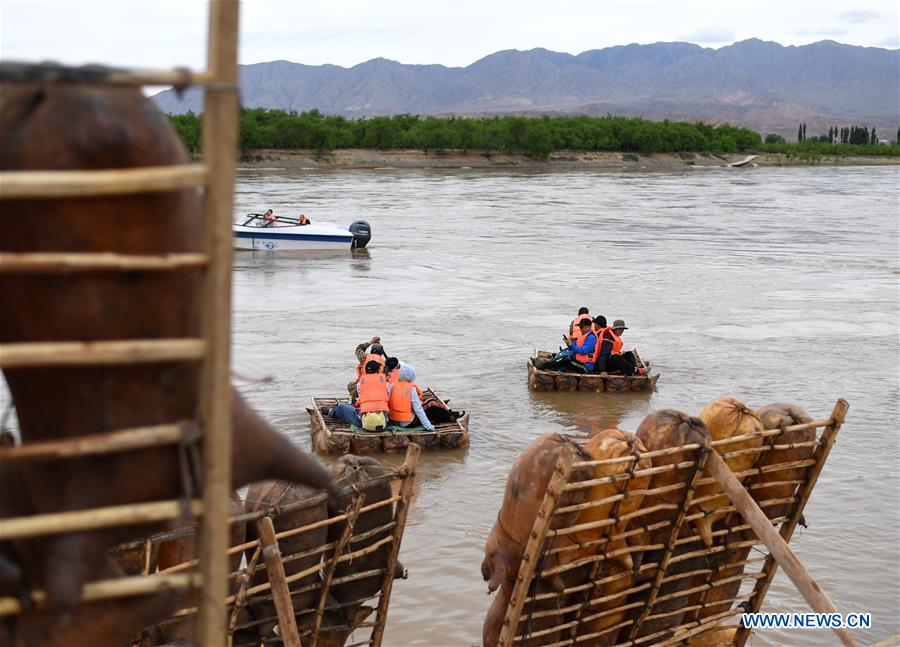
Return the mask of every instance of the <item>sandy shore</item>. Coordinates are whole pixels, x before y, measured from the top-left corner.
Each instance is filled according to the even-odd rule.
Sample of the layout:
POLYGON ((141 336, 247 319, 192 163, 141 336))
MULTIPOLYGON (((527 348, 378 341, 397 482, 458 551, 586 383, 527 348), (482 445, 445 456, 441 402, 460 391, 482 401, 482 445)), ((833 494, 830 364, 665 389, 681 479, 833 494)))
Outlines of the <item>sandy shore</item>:
MULTIPOLYGON (((426 153, 420 150, 395 150, 345 149, 321 153, 309 150, 290 150, 262 149, 248 152, 241 161, 239 167, 246 170, 387 169, 492 169, 515 168, 554 169, 586 168, 602 170, 682 170, 688 167, 708 168, 725 166, 746 159, 746 155, 715 155, 708 153, 693 153, 641 155, 629 153, 560 151, 552 153, 546 161, 520 155, 499 153, 486 156, 479 152, 446 151, 426 153)), ((881 156, 822 157, 815 160, 807 161, 778 154, 764 154, 756 157, 751 163, 762 166, 900 165, 900 158, 881 156)))

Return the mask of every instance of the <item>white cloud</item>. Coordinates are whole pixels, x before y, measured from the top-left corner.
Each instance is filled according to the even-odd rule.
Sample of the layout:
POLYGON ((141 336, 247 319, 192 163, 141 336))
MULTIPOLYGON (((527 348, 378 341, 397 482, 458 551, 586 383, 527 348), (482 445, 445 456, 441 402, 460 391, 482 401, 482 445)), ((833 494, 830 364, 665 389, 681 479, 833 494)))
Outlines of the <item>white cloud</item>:
POLYGON ((812 29, 802 28, 795 30, 795 35, 814 37, 838 37, 847 35, 849 33, 847 29, 836 27, 832 27, 828 28, 812 29))
POLYGON ((868 22, 880 18, 881 14, 873 11, 859 10, 854 10, 852 11, 848 11, 838 14, 838 19, 852 23, 859 23, 868 22))
POLYGON ((725 27, 704 27, 682 36, 678 39, 689 42, 700 44, 711 44, 731 42, 735 41, 735 34, 733 30, 725 27))

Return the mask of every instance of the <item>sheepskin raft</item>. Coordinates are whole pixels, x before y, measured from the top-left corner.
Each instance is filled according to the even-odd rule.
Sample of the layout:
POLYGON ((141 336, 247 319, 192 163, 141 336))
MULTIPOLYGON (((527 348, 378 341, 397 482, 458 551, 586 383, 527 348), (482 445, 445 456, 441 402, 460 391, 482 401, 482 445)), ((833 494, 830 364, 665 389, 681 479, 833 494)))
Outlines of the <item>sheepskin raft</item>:
MULTIPOLYGON (((529 388, 534 391, 576 391, 602 393, 653 392, 660 374, 632 376, 616 375, 585 374, 572 372, 563 372, 537 369, 529 359, 527 364, 529 388)), ((535 357, 541 359, 551 359, 555 354, 547 351, 537 350, 535 357)))
MULTIPOLYGON (((601 430, 586 441, 543 435, 528 447, 511 469, 499 517, 486 543, 482 574, 496 597, 484 620, 484 647, 676 647, 744 646, 751 631, 739 623, 743 612, 759 612, 777 567, 787 570, 795 556, 787 556, 776 540, 759 538, 754 529, 776 527, 782 542, 790 542, 847 412, 847 402, 839 400, 828 418, 814 420, 795 405, 777 403, 754 410, 732 398, 723 398, 706 407, 699 418, 670 408, 649 414, 634 435, 619 429, 601 430)), ((809 593, 821 590, 806 573, 792 567, 791 580, 816 611, 824 606, 809 593)), ((841 552, 830 551, 839 571, 841 552)))
MULTIPOLYGON (((435 424, 433 433, 418 427, 413 430, 390 427, 384 432, 368 432, 354 427, 345 421, 323 416, 321 407, 333 407, 340 403, 348 402, 348 398, 313 398, 313 407, 307 409, 310 419, 310 434, 314 448, 321 454, 343 454, 402 453, 410 443, 421 445, 423 450, 467 447, 469 443, 469 415, 466 414, 454 421, 435 424)), ((423 392, 424 400, 435 399, 447 406, 430 388, 423 392)))

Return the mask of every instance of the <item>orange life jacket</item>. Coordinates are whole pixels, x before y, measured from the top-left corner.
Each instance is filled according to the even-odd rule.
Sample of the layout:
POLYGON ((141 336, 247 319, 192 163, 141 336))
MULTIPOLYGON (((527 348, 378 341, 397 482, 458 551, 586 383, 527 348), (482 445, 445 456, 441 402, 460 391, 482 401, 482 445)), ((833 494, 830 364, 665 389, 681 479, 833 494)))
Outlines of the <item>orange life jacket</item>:
POLYGON ((389 399, 386 379, 383 374, 366 374, 361 376, 358 382, 358 393, 357 404, 360 414, 372 412, 385 411, 389 409, 389 399))
POLYGON ((365 366, 370 361, 376 361, 380 366, 378 373, 383 374, 385 369, 386 357, 379 354, 367 353, 358 365, 356 370, 358 378, 365 374, 365 366))
MULTIPOLYGON (((582 363, 593 362, 595 361, 596 352, 592 353, 593 354, 576 353, 574 357, 575 360, 582 363)), ((592 330, 589 329, 586 333, 580 334, 575 341, 575 344, 580 346, 584 344, 586 337, 590 334, 594 334, 592 330)))
MULTIPOLYGON (((392 370, 387 376, 387 380, 388 384, 395 384, 399 382, 399 374, 400 370, 399 367, 392 370)), ((423 397, 423 393, 416 383, 412 383, 421 401, 423 397)))
POLYGON ((592 320, 589 314, 583 314, 577 316, 572 322, 570 326, 570 333, 568 336, 572 339, 576 339, 580 334, 580 330, 579 325, 582 320, 586 319, 591 322, 592 320))
POLYGON ((603 331, 601 336, 598 336, 598 349, 597 353, 599 356, 599 348, 604 337, 608 332, 613 345, 611 353, 613 355, 619 355, 624 344, 621 339, 611 328, 607 327, 603 331))
POLYGON ((411 422, 415 417, 411 402, 413 389, 420 392, 415 383, 399 381, 393 385, 389 401, 389 419, 393 421, 402 422, 411 422))
POLYGON ((597 337, 597 342, 593 356, 591 361, 596 365, 597 361, 598 361, 601 348, 605 333, 610 330, 607 326, 598 330, 594 330, 595 334, 597 337))

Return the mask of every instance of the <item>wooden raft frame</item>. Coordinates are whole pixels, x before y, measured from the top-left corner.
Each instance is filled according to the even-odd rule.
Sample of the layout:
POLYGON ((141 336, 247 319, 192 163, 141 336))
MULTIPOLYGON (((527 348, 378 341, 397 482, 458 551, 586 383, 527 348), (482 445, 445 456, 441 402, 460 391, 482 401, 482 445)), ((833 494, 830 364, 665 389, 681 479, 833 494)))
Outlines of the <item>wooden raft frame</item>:
MULTIPOLYGON (((400 453, 409 445, 416 444, 427 450, 433 449, 464 448, 469 446, 469 415, 467 414, 453 422, 437 424, 434 432, 421 431, 405 433, 401 431, 369 432, 354 432, 351 426, 344 421, 325 417, 320 411, 321 407, 333 407, 340 403, 349 403, 349 398, 312 398, 312 407, 307 409, 310 419, 310 434, 313 446, 322 455, 389 453, 400 453)), ((437 397, 431 389, 426 389, 424 393, 437 397)))
MULTIPOLYGON (((520 645, 555 647, 589 645, 609 634, 618 636, 606 644, 622 647, 681 644, 684 639, 725 627, 725 622, 745 612, 758 612, 779 564, 783 567, 815 611, 833 612, 835 608, 787 546, 808 501, 849 408, 845 400, 838 400, 829 419, 712 442, 710 449, 694 444, 608 460, 575 462, 571 452, 564 453, 557 464, 527 543, 506 611, 498 645, 505 647, 520 645), (680 502, 643 508, 619 517, 615 503, 627 497, 629 479, 683 469, 689 475, 684 482, 638 491, 643 496, 681 491, 680 502), (737 479, 803 467, 803 479, 777 482, 797 485, 791 498, 761 500, 758 506, 737 479), (755 467, 734 475, 722 459, 742 454, 790 449, 800 446, 815 447, 810 459, 755 467), (554 560, 559 554, 587 547, 559 539, 592 528, 607 528, 603 537, 591 542, 597 551, 565 565, 554 560), (613 502, 611 518, 574 526, 551 528, 555 516, 613 502), (562 508, 557 503, 564 492, 618 482, 618 495, 562 508), (584 481, 569 481, 573 469, 618 464, 631 466, 619 475, 584 481), (644 558, 635 569, 600 578, 596 575, 603 564, 626 552, 644 558), (714 546, 706 547, 689 522, 717 512, 725 513, 724 521, 713 528, 714 546), (735 581, 745 583, 737 593, 709 604, 719 612, 703 615, 708 591, 735 581), (550 579, 589 565, 590 574, 585 581, 559 590, 550 579), (817 430, 815 442, 783 445, 777 441, 785 431, 817 430), (677 454, 678 463, 636 470, 637 460, 677 454), (585 622, 615 615, 621 621, 594 634, 585 632, 585 622), (641 631, 645 624, 681 614, 681 620, 662 630, 644 636, 641 631), (694 498, 697 487, 718 482, 725 493, 694 498), (770 520, 760 508, 790 504, 787 515, 770 520), (762 446, 729 452, 729 446, 763 435, 762 446), (674 520, 649 523, 642 518, 665 509, 671 510, 674 520), (667 537, 665 543, 648 545, 648 532, 662 530, 667 537), (742 561, 715 561, 741 549, 750 550, 742 561), (694 506, 715 499, 724 503, 706 513, 694 506), (530 631, 531 624, 544 618, 554 626, 530 631), (604 586, 626 579, 627 589, 604 590, 604 586), (693 558, 702 558, 708 563, 700 568, 684 563, 693 558), (722 577, 717 570, 738 567, 742 572, 722 577), (630 539, 625 549, 609 550, 608 545, 630 539), (614 523, 628 521, 624 529, 612 535, 614 523), (656 606, 664 601, 670 604, 659 611, 656 606), (673 611, 671 600, 682 600, 673 611), (665 584, 669 592, 660 594, 665 584)), ((728 644, 744 647, 751 629, 730 625, 734 633, 728 644)), ((836 632, 845 645, 854 645, 853 640, 845 630, 836 632)))
MULTIPOLYGON (((84 601, 133 595, 169 587, 202 587, 197 642, 204 645, 225 645, 225 598, 228 572, 226 560, 231 461, 230 398, 230 354, 232 243, 232 212, 238 120, 237 56, 239 2, 235 0, 209 2, 207 70, 138 70, 67 68, 60 66, 42 82, 130 85, 204 86, 205 90, 203 141, 204 164, 84 171, 0 171, 0 199, 57 198, 130 194, 204 188, 205 249, 203 254, 128 255, 100 253, 4 253, 0 259, 0 273, 59 273, 105 271, 172 271, 193 267, 205 268, 202 337, 195 339, 147 340, 45 343, 39 342, 0 345, 0 367, 67 365, 105 365, 201 360, 200 412, 202 443, 202 501, 166 501, 5 519, 0 530, 0 539, 6 539, 11 527, 20 537, 179 518, 187 511, 201 519, 200 576, 174 575, 155 579, 127 578, 86 583, 81 597, 84 601)), ((1 460, 62 459, 184 442, 185 435, 169 429, 120 429, 102 434, 5 448, 1 460)), ((32 82, 26 65, 3 63, 13 82, 32 82)), ((17 613, 22 611, 14 598, 0 598, 0 614, 17 613)), ((32 595, 39 605, 44 598, 40 590, 32 595)))
MULTIPOLYGON (((323 493, 290 504, 267 506, 260 510, 229 517, 229 524, 256 522, 260 538, 227 548, 227 555, 254 552, 242 568, 228 574, 228 580, 234 582, 237 592, 225 598, 229 646, 236 631, 276 620, 282 628, 281 639, 291 647, 316 645, 321 636, 350 627, 322 625, 324 612, 341 606, 327 600, 332 586, 365 579, 382 578, 379 592, 355 602, 370 603, 377 599, 374 620, 356 625, 355 629, 370 629, 370 637, 354 644, 379 647, 382 642, 396 567, 409 509, 415 486, 420 446, 409 445, 403 464, 385 474, 357 485, 351 503, 343 513, 276 533, 272 528, 272 520, 297 510, 320 504, 327 496, 323 493), (344 521, 349 522, 340 539, 297 553, 281 554, 276 541, 344 521), (390 546, 386 567, 336 578, 334 574, 337 565, 371 553, 386 545, 390 546), (359 514, 387 506, 393 506, 392 521, 359 535, 351 536, 352 527, 359 514), (277 617, 252 619, 238 623, 238 611, 255 603, 272 600, 277 617), (315 555, 323 556, 320 562, 290 576, 285 576, 283 563, 315 555), (387 481, 396 482, 397 493, 385 499, 371 501, 365 496, 372 486, 387 481), (313 592, 311 605, 299 608, 294 606, 293 596, 313 592), (249 585, 253 573, 267 570, 269 581, 253 586, 249 585), (365 548, 353 548, 356 544, 382 532, 388 535, 365 548), (312 626, 298 631, 295 617, 309 615, 313 618, 312 626), (293 584, 314 574, 321 574, 318 582, 301 586, 293 584)), ((163 542, 195 536, 197 527, 186 527, 120 545, 119 551, 142 551, 146 572, 154 547, 163 542)), ((145 576, 128 578, 148 586, 175 577, 187 579, 194 577, 198 559, 193 559, 145 576)), ((172 623, 197 614, 197 607, 185 607, 160 624, 172 623)))
MULTIPOLYGON (((527 364, 529 388, 534 391, 573 391, 616 394, 625 393, 650 393, 654 391, 660 374, 628 376, 609 374, 595 374, 554 371, 539 369, 529 360, 527 364)), ((548 351, 536 350, 534 358, 547 359, 553 358, 555 354, 548 351)))

